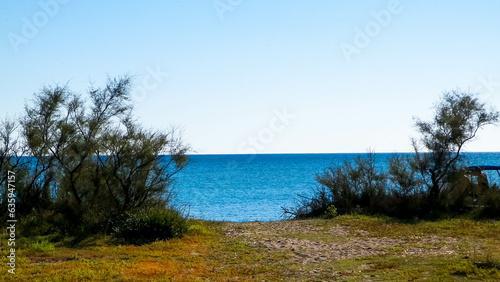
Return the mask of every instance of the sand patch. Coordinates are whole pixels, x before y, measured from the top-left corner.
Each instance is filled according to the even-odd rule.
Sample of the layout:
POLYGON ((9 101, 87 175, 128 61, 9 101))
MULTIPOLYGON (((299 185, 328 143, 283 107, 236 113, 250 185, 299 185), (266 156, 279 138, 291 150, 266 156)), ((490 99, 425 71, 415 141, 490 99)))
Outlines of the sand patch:
POLYGON ((224 234, 228 237, 240 239, 249 246, 262 249, 267 252, 278 252, 289 251, 292 255, 290 260, 303 264, 326 262, 342 259, 383 255, 396 253, 402 256, 452 254, 461 240, 453 238, 434 236, 413 236, 405 239, 380 237, 372 237, 369 232, 346 226, 337 225, 326 228, 321 222, 312 220, 302 221, 261 222, 237 223, 227 223, 224 234))

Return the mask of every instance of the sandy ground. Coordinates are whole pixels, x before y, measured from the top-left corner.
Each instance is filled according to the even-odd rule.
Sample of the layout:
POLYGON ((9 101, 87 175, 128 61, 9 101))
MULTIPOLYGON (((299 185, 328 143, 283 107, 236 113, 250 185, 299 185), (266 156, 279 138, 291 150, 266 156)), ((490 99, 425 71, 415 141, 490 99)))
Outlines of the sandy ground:
POLYGON ((225 235, 231 238, 239 238, 248 245, 263 249, 263 251, 271 252, 282 251, 288 249, 294 254, 292 260, 302 264, 317 263, 349 258, 381 255, 392 253, 396 250, 398 254, 403 256, 424 255, 434 255, 453 254, 461 240, 455 238, 432 236, 411 236, 404 239, 380 238, 370 236, 369 232, 362 230, 355 230, 351 227, 338 225, 328 228, 324 228, 312 221, 281 221, 273 222, 226 223, 225 235))

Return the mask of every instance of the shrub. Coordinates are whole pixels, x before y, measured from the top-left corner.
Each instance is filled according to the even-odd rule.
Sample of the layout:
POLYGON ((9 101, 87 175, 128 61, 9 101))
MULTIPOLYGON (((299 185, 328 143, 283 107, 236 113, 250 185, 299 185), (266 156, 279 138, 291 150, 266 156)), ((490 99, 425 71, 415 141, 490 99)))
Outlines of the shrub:
POLYGON ((127 212, 117 218, 108 221, 108 225, 111 229, 113 235, 117 238, 122 239, 129 243, 140 244, 150 242, 157 240, 164 240, 177 237, 181 237, 188 231, 189 225, 187 219, 183 217, 180 213, 174 210, 166 209, 154 209, 148 211, 144 210, 127 212))
POLYGON ((352 213, 360 209, 364 212, 369 213, 378 213, 382 208, 386 197, 387 181, 387 176, 376 169, 375 164, 375 155, 371 153, 365 158, 361 157, 357 157, 353 163, 347 161, 341 168, 335 169, 331 168, 322 175, 317 176, 318 182, 326 188, 330 195, 330 202, 326 209, 333 204, 337 209, 339 214, 347 214, 352 213))
POLYGON ((478 202, 480 205, 481 209, 480 213, 480 217, 495 218, 500 218, 500 190, 498 186, 491 187, 485 192, 481 195, 478 202))
POLYGON ((46 239, 42 239, 28 244, 28 248, 31 250, 38 252, 52 252, 56 249, 55 248, 54 244, 50 242, 46 239))
POLYGON ((332 205, 332 200, 329 191, 323 186, 316 190, 312 198, 305 197, 300 195, 301 199, 294 207, 290 208, 282 207, 283 212, 282 216, 286 218, 302 218, 319 217, 323 216, 330 205, 332 205))
POLYGON ((338 216, 337 211, 337 210, 334 205, 330 205, 327 209, 325 213, 326 218, 333 218, 338 216))
POLYGON ((56 230, 54 226, 50 221, 52 214, 50 213, 34 213, 24 216, 19 222, 19 234, 25 237, 39 236, 43 236, 52 233, 56 230))
POLYGON ((317 175, 317 180, 322 186, 316 191, 312 198, 305 198, 295 207, 291 209, 283 208, 285 215, 298 218, 319 217, 331 212, 335 209, 335 213, 342 214, 362 213, 373 214, 386 213, 387 209, 388 197, 387 192, 388 186, 387 175, 378 171, 375 166, 375 155, 371 152, 366 158, 358 157, 352 162, 345 162, 343 166, 338 168, 329 168, 321 175, 317 175))

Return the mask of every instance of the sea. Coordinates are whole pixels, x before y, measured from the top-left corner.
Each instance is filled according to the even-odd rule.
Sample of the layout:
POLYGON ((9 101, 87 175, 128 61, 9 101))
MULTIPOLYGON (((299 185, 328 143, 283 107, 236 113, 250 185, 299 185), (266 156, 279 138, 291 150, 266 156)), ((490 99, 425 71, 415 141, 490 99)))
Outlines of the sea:
MULTIPOLYGON (((190 155, 190 160, 187 166, 173 176, 172 190, 174 194, 172 205, 191 218, 216 221, 244 222, 259 221, 275 221, 284 219, 282 207, 290 208, 297 204, 298 200, 301 196, 310 197, 319 186, 316 180, 316 175, 321 174, 328 168, 335 168, 352 161, 357 157, 366 157, 367 154, 351 154, 339 153, 337 154, 266 154, 244 155, 190 155)), ((483 165, 500 166, 500 152, 486 152, 484 153, 464 153, 463 166, 476 166, 483 165)), ((375 153, 376 168, 383 172, 388 170, 387 160, 395 153, 375 153)), ((500 184, 500 178, 496 171, 485 171, 491 184, 500 184)), ((411 153, 396 153, 400 155, 411 155, 411 153)))

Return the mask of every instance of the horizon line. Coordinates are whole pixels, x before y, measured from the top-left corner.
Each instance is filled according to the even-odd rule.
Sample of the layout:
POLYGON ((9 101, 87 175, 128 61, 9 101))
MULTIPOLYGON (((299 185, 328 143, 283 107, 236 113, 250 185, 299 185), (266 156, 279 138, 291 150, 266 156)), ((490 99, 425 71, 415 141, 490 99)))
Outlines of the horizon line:
MULTIPOLYGON (((252 154, 232 153, 188 153, 185 155, 288 155, 297 154, 295 155, 302 154, 357 154, 366 154, 370 153, 381 154, 412 154, 416 152, 394 152, 382 151, 380 152, 279 152, 257 153, 252 154)), ((500 151, 463 151, 465 152, 460 152, 465 154, 470 153, 500 153, 500 151)), ((426 152, 420 152, 423 153, 428 153, 426 152)))

